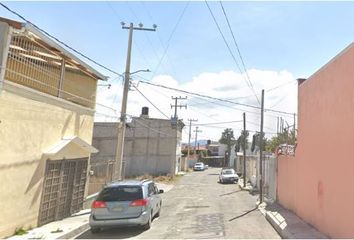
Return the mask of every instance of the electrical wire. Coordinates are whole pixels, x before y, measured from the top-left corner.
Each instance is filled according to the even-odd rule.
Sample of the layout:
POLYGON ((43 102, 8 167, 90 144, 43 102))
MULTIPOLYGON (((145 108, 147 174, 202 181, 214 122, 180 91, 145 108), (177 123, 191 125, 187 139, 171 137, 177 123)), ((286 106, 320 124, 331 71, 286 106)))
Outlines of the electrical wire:
MULTIPOLYGON (((251 105, 249 104, 235 102, 228 100, 210 96, 193 92, 191 92, 184 90, 174 88, 166 86, 159 84, 152 83, 147 81, 139 80, 139 82, 146 84, 148 84, 154 86, 171 90, 186 93, 184 94, 194 95, 199 97, 206 98, 219 101, 222 102, 230 103, 236 105, 238 105, 255 109, 261 109, 260 107, 251 105)), ((292 113, 281 111, 270 109, 264 109, 264 111, 266 111, 278 113, 282 114, 291 115, 293 116, 294 113, 292 113)))
MULTIPOLYGON (((223 40, 229 52, 237 67, 240 73, 242 74, 242 71, 240 66, 228 43, 214 15, 207 1, 208 0, 205 0, 205 2, 214 21, 215 25, 216 25, 219 32, 222 37, 223 40)), ((252 87, 247 80, 248 79, 243 78, 245 81, 247 85, 252 91, 253 93, 254 91, 254 89, 252 90, 252 87)), ((259 103, 258 97, 256 97, 258 101, 259 103)))
POLYGON ((253 91, 254 95, 256 98, 259 104, 261 104, 257 95, 255 91, 252 83, 245 65, 241 52, 238 45, 230 23, 227 15, 223 5, 222 2, 223 1, 219 1, 220 4, 224 15, 227 22, 228 27, 230 31, 235 45, 243 67, 245 73, 250 86, 251 86, 251 90, 253 91))
POLYGON ((152 102, 152 101, 147 98, 134 84, 131 84, 138 92, 139 93, 155 108, 157 110, 168 119, 170 118, 161 110, 153 103, 152 102))
POLYGON ((223 124, 232 123, 236 123, 243 122, 243 120, 237 120, 235 121, 222 122, 206 123, 198 123, 193 125, 197 126, 201 126, 214 125, 223 124))
POLYGON ((30 24, 43 33, 56 41, 74 52, 79 55, 93 63, 101 67, 110 72, 120 76, 123 77, 123 75, 101 64, 84 54, 72 47, 67 44, 51 34, 44 30, 39 27, 18 13, 11 9, 7 6, 1 2, 0 1, 0 5, 4 8, 18 17, 24 21, 30 24))
POLYGON ((190 3, 190 0, 189 0, 185 6, 178 19, 176 24, 173 29, 168 39, 166 47, 164 52, 157 65, 154 70, 153 75, 151 78, 152 80, 154 76, 155 76, 158 69, 166 55, 169 47, 170 45, 171 40, 179 25, 190 3))

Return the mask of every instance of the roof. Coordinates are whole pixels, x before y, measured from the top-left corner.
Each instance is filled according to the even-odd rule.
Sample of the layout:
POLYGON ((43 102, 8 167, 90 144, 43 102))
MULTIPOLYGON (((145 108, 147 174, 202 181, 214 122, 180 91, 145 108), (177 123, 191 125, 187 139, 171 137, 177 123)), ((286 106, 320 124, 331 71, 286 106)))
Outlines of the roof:
POLYGON ((95 78, 103 80, 107 80, 108 77, 102 74, 96 70, 76 56, 67 50, 56 42, 40 31, 30 23, 24 23, 0 17, 0 22, 5 22, 10 26, 18 30, 22 30, 27 31, 33 36, 38 43, 45 45, 52 51, 59 55, 70 62, 70 63, 75 65, 81 70, 89 73, 95 77, 95 78))
POLYGON ((76 136, 72 136, 74 137, 65 138, 63 139, 57 144, 44 153, 47 156, 53 156, 57 154, 70 144, 76 144, 77 146, 90 153, 98 153, 99 151, 95 148, 82 139, 76 136))
POLYGON ((110 187, 123 186, 134 186, 139 185, 139 186, 146 182, 148 182, 153 181, 148 179, 143 180, 139 180, 131 179, 129 180, 124 180, 112 182, 107 184, 106 187, 110 187))

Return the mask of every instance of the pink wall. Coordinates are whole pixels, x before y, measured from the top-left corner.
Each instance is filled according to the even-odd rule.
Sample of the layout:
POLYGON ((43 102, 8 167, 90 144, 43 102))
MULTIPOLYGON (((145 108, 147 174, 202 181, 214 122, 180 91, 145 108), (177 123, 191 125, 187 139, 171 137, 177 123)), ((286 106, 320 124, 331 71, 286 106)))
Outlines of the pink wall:
POLYGON ((278 201, 284 206, 292 210, 299 216, 325 234, 334 238, 354 238, 354 112, 354 45, 352 45, 299 86, 298 144, 295 157, 278 157, 278 201))

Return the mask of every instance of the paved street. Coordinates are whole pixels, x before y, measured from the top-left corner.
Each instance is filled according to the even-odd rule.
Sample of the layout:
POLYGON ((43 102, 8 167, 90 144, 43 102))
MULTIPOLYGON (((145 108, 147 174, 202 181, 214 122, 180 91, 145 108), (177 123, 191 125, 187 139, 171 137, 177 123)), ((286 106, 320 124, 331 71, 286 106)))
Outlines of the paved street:
POLYGON ((112 238, 160 238, 251 238, 280 238, 276 232, 259 211, 255 207, 256 196, 252 196, 247 192, 240 190, 237 184, 228 184, 222 185, 217 182, 220 169, 216 168, 211 168, 203 172, 195 172, 186 174, 176 185, 172 190, 163 195, 163 206, 161 216, 153 221, 152 229, 144 232, 134 228, 111 229, 94 235, 87 231, 80 235, 78 238, 103 238, 107 239, 112 238))

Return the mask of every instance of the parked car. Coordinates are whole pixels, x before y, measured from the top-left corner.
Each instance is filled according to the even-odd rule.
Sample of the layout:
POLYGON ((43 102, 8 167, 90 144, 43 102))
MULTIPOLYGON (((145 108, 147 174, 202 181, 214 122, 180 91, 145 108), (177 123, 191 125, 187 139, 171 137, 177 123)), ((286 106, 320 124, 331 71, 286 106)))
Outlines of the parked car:
POLYGON ((204 165, 205 169, 208 169, 209 166, 208 165, 204 165))
POLYGON ((198 163, 195 163, 194 168, 193 166, 194 171, 204 171, 205 169, 204 163, 200 162, 196 162, 198 163))
POLYGON ((150 229, 153 218, 159 216, 161 211, 162 201, 159 194, 163 193, 165 191, 158 189, 153 181, 149 180, 145 180, 141 181, 137 180, 128 180, 126 181, 120 181, 111 183, 104 187, 92 204, 91 210, 91 214, 89 219, 89 223, 92 233, 96 233, 106 227, 127 226, 141 226, 144 230, 150 229))
POLYGON ((234 169, 222 169, 222 170, 219 176, 219 182, 222 183, 228 183, 226 182, 233 183, 237 183, 239 178, 234 169))

